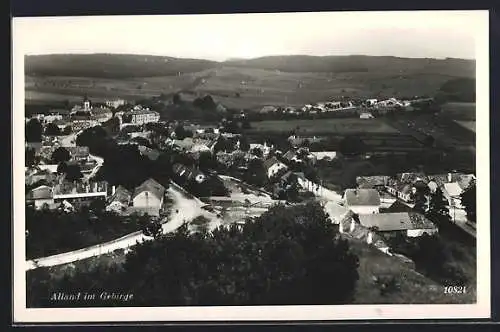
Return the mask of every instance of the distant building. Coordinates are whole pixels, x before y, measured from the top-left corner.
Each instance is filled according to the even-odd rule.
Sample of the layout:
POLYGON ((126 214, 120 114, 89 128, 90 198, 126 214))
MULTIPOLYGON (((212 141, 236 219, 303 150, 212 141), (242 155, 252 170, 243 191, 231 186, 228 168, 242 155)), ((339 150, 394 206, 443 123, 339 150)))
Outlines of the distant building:
POLYGON ((158 112, 152 111, 148 109, 139 109, 135 110, 135 109, 128 113, 131 117, 131 122, 132 124, 141 125, 147 123, 154 122, 158 122, 160 118, 160 116, 158 112))
POLYGON ((372 114, 369 112, 362 112, 360 115, 360 119, 372 119, 374 118, 372 114))
POLYGON ((370 230, 370 234, 368 234, 368 242, 372 242, 370 240, 374 233, 394 233, 401 232, 410 237, 418 237, 426 234, 431 235, 439 232, 436 226, 421 214, 413 212, 401 212, 399 213, 385 213, 366 215, 360 215, 359 218, 360 225, 366 229, 370 230))
POLYGON ((374 189, 346 189, 344 195, 345 206, 349 209, 355 213, 360 215, 365 214, 370 214, 379 213, 379 209, 381 204, 380 196, 378 191, 374 189))
POLYGON ((270 178, 282 171, 286 171, 288 168, 286 165, 279 161, 275 156, 271 158, 264 161, 264 166, 266 170, 268 177, 269 178, 270 178))
POLYGON ((78 182, 62 182, 54 186, 53 190, 54 196, 54 200, 57 202, 61 202, 65 200, 72 204, 79 203, 85 203, 95 199, 106 199, 108 194, 108 183, 105 181, 93 181, 88 183, 78 182))
POLYGON ((122 186, 118 186, 115 191, 114 185, 112 189, 112 194, 110 198, 109 198, 107 202, 106 211, 110 211, 119 213, 125 211, 129 206, 131 201, 132 193, 122 186))
POLYGON ((44 185, 38 187, 31 190, 26 196, 26 202, 29 204, 33 204, 36 209, 40 209, 44 207, 52 207, 54 204, 54 199, 53 190, 51 187, 44 185))
POLYGON ((105 105, 108 107, 112 108, 116 108, 118 107, 126 104, 126 101, 122 99, 117 99, 113 100, 106 100, 105 105))
POLYGON ((153 216, 159 216, 161 210, 163 206, 166 189, 159 183, 152 179, 147 179, 149 180, 144 181, 140 186, 136 188, 132 196, 132 206, 139 212, 146 213, 153 216))

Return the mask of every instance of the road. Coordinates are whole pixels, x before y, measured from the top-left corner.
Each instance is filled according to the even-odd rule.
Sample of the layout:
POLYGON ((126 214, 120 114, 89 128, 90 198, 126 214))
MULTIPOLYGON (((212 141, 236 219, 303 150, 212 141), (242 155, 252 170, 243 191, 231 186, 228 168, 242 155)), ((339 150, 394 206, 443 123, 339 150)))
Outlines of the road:
MULTIPOLYGON (((73 262, 109 253, 119 249, 126 249, 146 240, 151 238, 143 234, 142 231, 137 231, 114 240, 104 243, 73 251, 32 260, 26 262, 26 270, 31 270, 40 267, 54 266, 73 262)), ((221 224, 221 220, 211 213, 200 208, 204 204, 196 198, 188 198, 183 191, 176 185, 171 185, 167 190, 173 201, 173 205, 170 216, 166 219, 169 221, 162 225, 163 233, 173 232, 184 223, 189 221, 198 216, 202 215, 210 220, 209 229, 213 229, 221 224)))

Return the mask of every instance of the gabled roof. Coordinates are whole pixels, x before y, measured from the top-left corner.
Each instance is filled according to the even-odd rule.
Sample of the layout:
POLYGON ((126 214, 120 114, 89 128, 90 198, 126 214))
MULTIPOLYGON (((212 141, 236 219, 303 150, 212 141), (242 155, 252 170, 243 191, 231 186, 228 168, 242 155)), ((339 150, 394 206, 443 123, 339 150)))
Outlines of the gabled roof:
POLYGON ((143 155, 147 157, 152 161, 157 160, 160 155, 160 153, 158 150, 149 148, 145 146, 139 144, 138 149, 142 156, 143 155))
POLYGON ((164 196, 166 189, 160 184, 156 181, 154 179, 150 178, 142 183, 142 184, 135 189, 132 198, 133 199, 138 195, 143 192, 150 192, 154 195, 159 199, 160 199, 164 196))
POLYGON ((292 150, 288 150, 283 156, 283 158, 288 159, 286 160, 290 160, 295 156, 295 152, 292 150))
POLYGON ((398 212, 394 213, 385 213, 361 215, 359 217, 360 224, 367 228, 376 227, 378 231, 402 231, 414 229, 436 229, 436 226, 422 215, 414 212, 398 212))
POLYGON ((30 200, 45 199, 52 199, 53 197, 53 190, 51 187, 44 185, 38 187, 33 189, 26 195, 26 199, 30 200))
POLYGON ((280 163, 278 159, 274 156, 264 161, 263 164, 266 169, 268 169, 275 164, 280 163))
POLYGON ((444 190, 451 196, 458 196, 462 193, 462 189, 458 183, 457 182, 454 182, 450 183, 445 183, 444 186, 444 190))
POLYGON ((111 197, 109 201, 112 202, 117 201, 123 204, 128 204, 132 196, 131 192, 127 190, 127 189, 120 185, 116 190, 115 192, 111 197))
POLYGON ((376 186, 385 186, 388 182, 389 177, 387 176, 358 176, 360 177, 356 177, 356 182, 359 188, 363 188, 368 189, 372 188, 376 186))
POLYGON ((345 201, 348 206, 379 206, 381 203, 379 194, 377 190, 373 189, 347 189, 345 192, 345 201))

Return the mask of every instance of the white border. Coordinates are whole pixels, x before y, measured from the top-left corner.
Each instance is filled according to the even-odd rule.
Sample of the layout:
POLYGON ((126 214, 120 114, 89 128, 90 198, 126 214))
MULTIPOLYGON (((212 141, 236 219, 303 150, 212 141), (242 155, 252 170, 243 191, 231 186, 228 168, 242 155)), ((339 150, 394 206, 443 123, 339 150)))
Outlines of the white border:
POLYGON ((478 202, 477 257, 478 270, 477 303, 469 305, 353 305, 331 306, 282 306, 278 307, 266 306, 242 307, 161 307, 139 308, 98 308, 44 309, 26 309, 26 296, 24 199, 24 68, 23 64, 25 44, 29 42, 29 34, 17 28, 15 17, 13 22, 13 194, 14 270, 14 293, 13 318, 16 323, 101 322, 154 321, 181 321, 185 322, 204 321, 295 321, 391 319, 439 319, 490 318, 490 249, 489 182, 489 19, 489 11, 473 11, 481 17, 476 26, 471 26, 476 32, 476 69, 477 113, 476 125, 477 131, 476 158, 477 172, 478 202))

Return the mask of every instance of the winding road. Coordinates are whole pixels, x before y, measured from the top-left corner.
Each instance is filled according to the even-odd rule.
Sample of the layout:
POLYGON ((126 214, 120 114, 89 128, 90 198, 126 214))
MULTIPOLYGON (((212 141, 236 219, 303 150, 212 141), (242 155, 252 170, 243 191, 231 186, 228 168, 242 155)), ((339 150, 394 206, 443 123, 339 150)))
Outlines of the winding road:
MULTIPOLYGON (((26 261, 26 270, 31 270, 40 267, 47 267, 65 264, 109 253, 119 249, 127 249, 139 243, 152 238, 143 234, 142 231, 137 231, 114 240, 104 243, 73 251, 36 259, 26 261)), ((209 229, 212 229, 221 224, 221 220, 211 213, 200 208, 204 205, 199 199, 187 197, 182 188, 173 183, 167 190, 174 203, 170 215, 167 219, 168 221, 162 225, 163 234, 173 232, 183 224, 193 219, 198 216, 202 215, 210 220, 209 229)))

